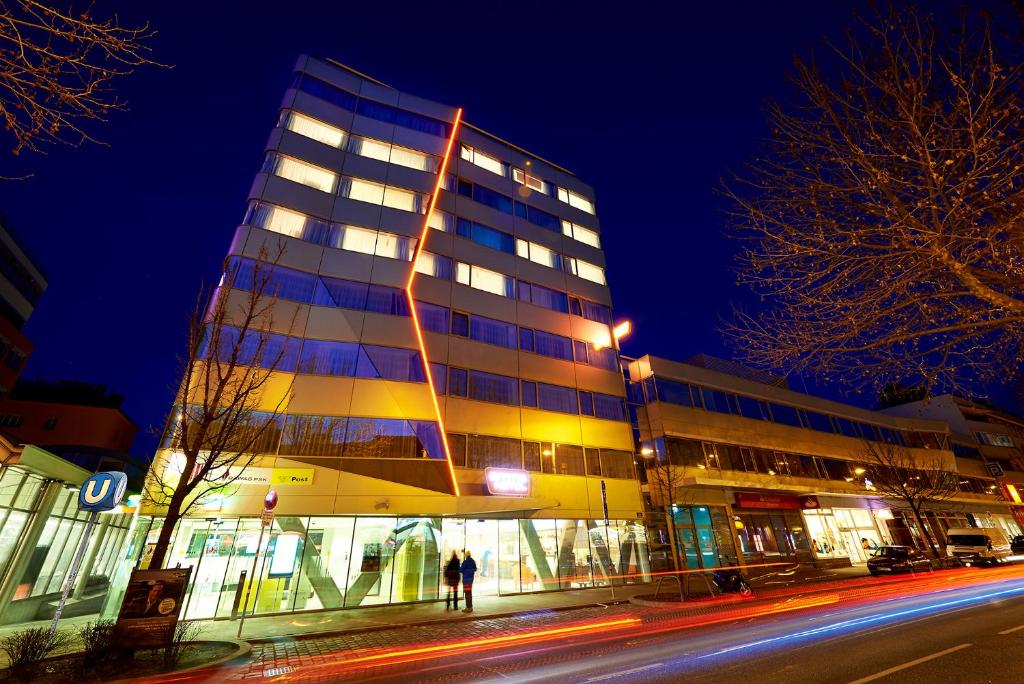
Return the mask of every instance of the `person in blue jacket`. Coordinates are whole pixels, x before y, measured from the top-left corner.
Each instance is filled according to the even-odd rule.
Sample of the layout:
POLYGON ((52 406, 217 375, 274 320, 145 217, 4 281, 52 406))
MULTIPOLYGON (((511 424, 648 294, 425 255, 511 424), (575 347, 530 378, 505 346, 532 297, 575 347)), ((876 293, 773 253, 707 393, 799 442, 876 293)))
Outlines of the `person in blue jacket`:
POLYGON ((461 565, 461 569, 464 599, 467 607, 462 612, 469 613, 473 612, 473 599, 472 592, 474 577, 477 570, 477 566, 471 555, 470 551, 466 550, 464 559, 461 565))

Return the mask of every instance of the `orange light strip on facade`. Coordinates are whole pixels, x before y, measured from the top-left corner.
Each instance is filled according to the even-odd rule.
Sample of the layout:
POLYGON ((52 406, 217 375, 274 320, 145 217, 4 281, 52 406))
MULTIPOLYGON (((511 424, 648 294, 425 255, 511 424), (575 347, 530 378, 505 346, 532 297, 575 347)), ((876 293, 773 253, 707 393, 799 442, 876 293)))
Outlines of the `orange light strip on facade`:
POLYGON ((416 268, 419 257, 424 248, 430 229, 430 220, 436 205, 461 120, 462 110, 460 107, 456 112, 450 135, 427 210, 420 238, 417 243, 407 284, 405 289, 427 381, 445 455, 454 495, 459 497, 460 493, 456 478, 449 445, 433 379, 424 338, 418 317, 412 290, 413 284, 417 273, 416 268))

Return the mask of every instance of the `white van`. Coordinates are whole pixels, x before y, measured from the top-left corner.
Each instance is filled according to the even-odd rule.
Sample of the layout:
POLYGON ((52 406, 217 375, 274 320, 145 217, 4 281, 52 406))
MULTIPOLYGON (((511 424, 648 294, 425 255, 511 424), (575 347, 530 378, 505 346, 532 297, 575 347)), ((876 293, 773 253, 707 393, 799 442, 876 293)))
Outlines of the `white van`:
POLYGON ((1009 541, 1001 529, 993 528, 949 528, 946 532, 948 543, 946 549, 948 557, 954 557, 959 559, 966 565, 997 564, 1012 554, 1009 541))

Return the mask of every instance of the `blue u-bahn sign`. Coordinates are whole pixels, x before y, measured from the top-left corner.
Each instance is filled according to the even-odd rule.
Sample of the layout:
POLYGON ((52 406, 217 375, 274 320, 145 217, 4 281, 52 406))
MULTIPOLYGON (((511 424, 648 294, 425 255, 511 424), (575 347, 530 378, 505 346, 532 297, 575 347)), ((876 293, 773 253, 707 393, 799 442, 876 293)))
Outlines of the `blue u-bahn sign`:
POLYGON ((127 476, 122 472, 98 472, 87 478, 83 484, 79 494, 79 510, 95 512, 110 510, 116 507, 120 503, 124 496, 127 484, 127 476))

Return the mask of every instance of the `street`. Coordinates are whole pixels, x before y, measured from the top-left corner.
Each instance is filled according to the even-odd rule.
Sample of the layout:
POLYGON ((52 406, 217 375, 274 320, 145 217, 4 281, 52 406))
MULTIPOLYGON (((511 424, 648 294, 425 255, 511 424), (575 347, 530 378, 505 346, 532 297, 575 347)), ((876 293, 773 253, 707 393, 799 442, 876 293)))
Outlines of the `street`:
POLYGON ((762 604, 758 600, 698 615, 681 616, 658 609, 609 606, 607 614, 580 621, 568 616, 554 627, 459 641, 443 640, 399 648, 346 651, 315 665, 264 671, 262 676, 273 681, 345 681, 646 682, 694 681, 699 682, 932 682, 951 678, 965 682, 1004 681, 1020 677, 1019 655, 1024 638, 1024 568, 1012 567, 1003 569, 946 571, 909 577, 848 581, 841 585, 788 591, 786 597, 762 604))

